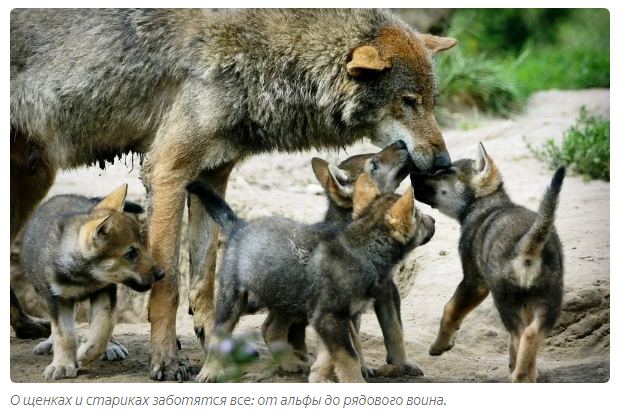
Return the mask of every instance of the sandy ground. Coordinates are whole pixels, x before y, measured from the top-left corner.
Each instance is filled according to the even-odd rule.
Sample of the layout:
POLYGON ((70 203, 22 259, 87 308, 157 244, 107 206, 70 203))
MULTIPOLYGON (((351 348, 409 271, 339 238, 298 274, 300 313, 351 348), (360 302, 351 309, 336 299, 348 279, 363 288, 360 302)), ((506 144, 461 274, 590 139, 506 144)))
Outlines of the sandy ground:
MULTIPOLYGON (((607 382, 610 374, 610 184, 601 181, 585 182, 579 175, 566 177, 561 196, 556 226, 564 245, 565 261, 565 290, 564 311, 556 327, 544 342, 538 361, 540 382, 607 382)), ((459 228, 456 222, 421 204, 420 209, 436 218, 436 234, 430 243, 415 250, 399 271, 398 280, 405 285, 402 313, 407 349, 410 359, 422 367, 425 377, 379 378, 368 380, 374 382, 504 382, 508 374, 507 336, 491 300, 487 299, 464 320, 454 349, 439 357, 429 357, 428 349, 437 332, 443 307, 454 291, 462 276, 457 248, 459 228)), ((536 146, 551 138, 560 140, 564 131, 576 121, 581 104, 599 114, 609 115, 609 90, 597 89, 581 91, 552 91, 534 94, 523 114, 508 120, 473 121, 471 130, 444 129, 444 136, 452 158, 474 157, 477 143, 482 141, 501 171, 508 191, 516 202, 535 209, 552 173, 528 151, 523 137, 536 146)), ((310 158, 318 155, 336 163, 346 157, 345 151, 338 155, 314 152, 290 155, 280 154, 259 156, 244 163, 233 171, 228 192, 228 201, 241 216, 250 219, 258 216, 276 214, 313 223, 322 217, 326 204, 310 168, 310 158)), ((97 362, 81 370, 74 382, 148 382, 148 359, 149 323, 122 323, 116 326, 115 335, 130 351, 129 359, 118 362, 97 362)), ((65 172, 59 175, 50 195, 71 192, 102 196, 124 182, 130 182, 130 197, 141 200, 144 192, 138 177, 137 161, 134 169, 118 164, 104 171, 94 168, 65 172)), ((236 332, 254 331, 261 358, 248 368, 244 380, 248 382, 306 382, 306 374, 283 374, 278 372, 262 340, 259 327, 265 314, 242 317, 236 332)), ((42 382, 41 374, 52 357, 33 355, 32 350, 37 341, 16 339, 11 330, 11 379, 16 382, 42 382)), ((369 312, 363 318, 361 334, 365 356, 369 365, 377 367, 385 362, 385 352, 382 336, 375 315, 369 312)), ((202 364, 202 354, 193 332, 191 317, 187 315, 186 297, 182 296, 178 319, 178 335, 182 343, 182 350, 197 368, 202 364)), ((376 150, 375 146, 366 143, 347 148, 347 155, 376 150)), ((314 334, 309 329, 307 338, 313 362, 315 346, 314 334)), ((78 324, 79 334, 85 333, 86 324, 78 324)), ((407 179, 401 186, 401 190, 410 185, 407 179)))

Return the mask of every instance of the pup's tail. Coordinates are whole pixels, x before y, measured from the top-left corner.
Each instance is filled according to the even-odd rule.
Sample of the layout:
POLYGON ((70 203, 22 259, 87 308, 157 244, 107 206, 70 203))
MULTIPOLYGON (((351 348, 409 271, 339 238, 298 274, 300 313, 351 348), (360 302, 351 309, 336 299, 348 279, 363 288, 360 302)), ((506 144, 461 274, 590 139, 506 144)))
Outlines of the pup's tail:
POLYGON ((186 188, 189 193, 197 195, 206 209, 208 213, 223 230, 226 235, 232 232, 240 220, 223 198, 203 182, 198 181, 194 181, 187 184, 186 188))
POLYGON ((541 261, 540 256, 543 248, 548 240, 553 228, 555 218, 555 214, 558 204, 558 200, 566 170, 564 166, 560 166, 556 171, 549 186, 546 191, 540 204, 537 216, 532 226, 529 230, 521 239, 517 245, 516 250, 518 256, 515 264, 522 265, 522 269, 526 272, 531 271, 535 271, 521 277, 523 286, 529 286, 528 280, 536 276, 540 268, 541 261))

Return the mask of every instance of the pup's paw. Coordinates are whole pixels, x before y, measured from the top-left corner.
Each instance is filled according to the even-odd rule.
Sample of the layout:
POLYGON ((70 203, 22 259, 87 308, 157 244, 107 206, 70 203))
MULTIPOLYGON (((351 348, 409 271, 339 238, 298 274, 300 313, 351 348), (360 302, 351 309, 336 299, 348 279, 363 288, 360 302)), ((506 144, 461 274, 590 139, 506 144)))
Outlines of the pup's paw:
POLYGON ((455 339, 457 334, 455 333, 450 339, 446 339, 438 336, 435 341, 431 346, 429 350, 429 354, 433 356, 438 356, 445 352, 449 350, 453 347, 455 343, 455 339))
POLYGON ((289 353, 284 356, 278 361, 279 367, 282 371, 290 373, 308 373, 310 370, 310 364, 306 361, 304 361, 296 356, 294 353, 289 353))
POLYGON ((128 351, 123 345, 113 338, 111 338, 109 342, 106 350, 101 357, 101 360, 108 361, 117 361, 126 359, 130 353, 128 351))
POLYGON ((308 378, 308 382, 311 383, 332 383, 334 382, 332 376, 333 375, 328 375, 323 372, 320 370, 311 370, 311 372, 308 378))
POLYGON ((33 349, 34 354, 41 355, 49 355, 53 354, 53 342, 50 340, 46 340, 42 342, 41 342, 35 346, 34 351, 33 349))
POLYGON ((218 378, 219 380, 223 374, 224 376, 224 371, 221 365, 217 360, 210 360, 205 363, 200 371, 197 375, 195 379, 196 383, 207 383, 216 382, 218 378))
POLYGON ((48 380, 55 379, 53 380, 60 379, 69 378, 73 378, 77 376, 78 368, 76 364, 72 363, 68 365, 58 364, 54 362, 47 366, 44 372, 43 377, 48 380))

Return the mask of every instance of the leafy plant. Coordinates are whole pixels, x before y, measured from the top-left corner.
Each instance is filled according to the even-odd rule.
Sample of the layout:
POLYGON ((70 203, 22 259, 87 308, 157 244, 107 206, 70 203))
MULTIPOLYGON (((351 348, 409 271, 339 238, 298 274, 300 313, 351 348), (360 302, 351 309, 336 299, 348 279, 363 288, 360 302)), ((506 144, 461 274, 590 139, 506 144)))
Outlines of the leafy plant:
POLYGON ((547 163, 550 168, 554 169, 561 165, 565 165, 577 173, 583 174, 586 179, 602 179, 610 182, 610 121, 602 117, 588 113, 583 106, 576 124, 569 129, 563 136, 562 144, 558 146, 553 139, 548 139, 541 149, 534 149, 531 144, 527 143, 528 147, 536 157, 547 163))

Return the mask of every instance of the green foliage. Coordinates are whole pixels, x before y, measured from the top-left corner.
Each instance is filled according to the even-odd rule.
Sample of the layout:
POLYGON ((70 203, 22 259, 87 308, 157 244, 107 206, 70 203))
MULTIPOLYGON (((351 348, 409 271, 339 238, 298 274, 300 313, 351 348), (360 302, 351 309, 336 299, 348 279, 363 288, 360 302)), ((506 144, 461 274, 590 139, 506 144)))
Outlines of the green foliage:
POLYGON ((499 116, 507 116, 517 109, 522 105, 523 99, 507 66, 494 60, 481 57, 474 57, 466 56, 459 51, 453 51, 447 55, 445 55, 437 62, 437 71, 441 89, 441 101, 448 103, 466 104, 499 116))
POLYGON ((610 121, 602 117, 590 114, 582 107, 576 125, 572 126, 563 136, 562 145, 558 146, 553 139, 548 139, 541 149, 534 149, 528 142, 528 147, 536 157, 546 162, 551 169, 556 169, 559 165, 564 165, 576 172, 584 175, 585 179, 602 179, 610 182, 610 121))
POLYGON ((453 18, 449 34, 460 41, 454 50, 443 53, 437 64, 444 104, 461 101, 500 115, 506 115, 519 108, 523 100, 535 91, 553 89, 575 89, 610 86, 610 15, 607 9, 460 9, 453 18))

